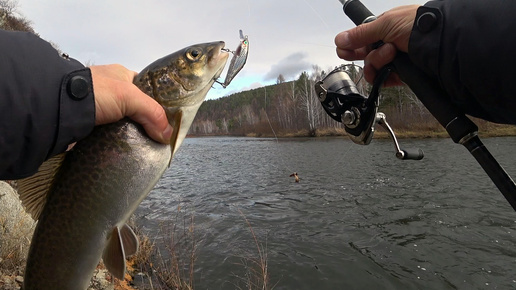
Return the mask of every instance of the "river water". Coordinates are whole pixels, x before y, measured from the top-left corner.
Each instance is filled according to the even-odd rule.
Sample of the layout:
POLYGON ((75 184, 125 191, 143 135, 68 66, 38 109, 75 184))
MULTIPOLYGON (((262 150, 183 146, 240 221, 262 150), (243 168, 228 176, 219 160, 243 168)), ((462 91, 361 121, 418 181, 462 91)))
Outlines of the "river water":
MULTIPOLYGON (((422 161, 402 161, 395 158, 392 142, 385 140, 375 140, 368 146, 357 145, 344 138, 282 139, 230 138, 188 138, 183 144, 165 175, 137 211, 137 221, 159 242, 167 239, 159 236, 164 224, 179 224, 188 228, 189 218, 193 216, 196 241, 195 289, 244 289, 245 264, 253 266, 252 257, 258 258, 257 242, 267 257, 269 280, 274 289, 516 289, 516 214, 467 150, 448 139, 400 140, 402 147, 419 147, 426 153, 422 161), (302 178, 298 184, 289 175, 295 171, 302 178)), ((482 141, 510 175, 516 176, 516 138, 490 138, 482 141)))

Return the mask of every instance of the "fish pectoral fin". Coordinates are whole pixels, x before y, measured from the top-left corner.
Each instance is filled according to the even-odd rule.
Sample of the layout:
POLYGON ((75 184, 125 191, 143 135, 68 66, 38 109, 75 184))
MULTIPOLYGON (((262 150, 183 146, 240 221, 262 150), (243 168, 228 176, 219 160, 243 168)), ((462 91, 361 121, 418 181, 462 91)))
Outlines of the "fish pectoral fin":
POLYGON ((121 280, 124 280, 126 266, 125 255, 120 229, 116 226, 113 230, 106 247, 104 250, 102 258, 107 270, 115 277, 121 280))
POLYGON ((171 122, 171 126, 173 127, 173 133, 171 137, 170 143, 171 147, 171 158, 170 162, 171 162, 174 153, 177 149, 178 144, 177 143, 179 134, 181 129, 181 125, 183 116, 183 111, 181 110, 177 110, 179 111, 175 111, 171 117, 169 117, 169 122, 171 122))
POLYGON ((136 235, 132 229, 127 225, 124 225, 120 230, 120 234, 124 252, 126 257, 129 257, 137 253, 139 246, 139 241, 136 235))
POLYGON ((67 152, 57 155, 44 162, 39 168, 37 173, 29 177, 17 181, 18 187, 18 192, 21 201, 27 212, 31 215, 34 220, 38 220, 41 213, 46 203, 48 194, 65 157, 67 152))

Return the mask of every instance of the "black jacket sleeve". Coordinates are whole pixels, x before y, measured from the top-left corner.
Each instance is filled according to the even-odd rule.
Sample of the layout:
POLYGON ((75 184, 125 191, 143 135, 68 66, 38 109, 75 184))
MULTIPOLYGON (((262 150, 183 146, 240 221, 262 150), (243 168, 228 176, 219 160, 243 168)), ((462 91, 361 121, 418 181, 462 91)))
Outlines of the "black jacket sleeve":
POLYGON ((75 60, 62 57, 57 52, 49 43, 30 33, 18 32, 9 32, 0 30, 0 179, 16 179, 29 176, 36 172, 41 163, 52 156, 65 151, 68 145, 88 135, 94 127, 95 117, 95 108, 91 74, 90 70, 75 60))
POLYGON ((445 0, 443 1, 431 1, 419 8, 410 39, 408 52, 412 62, 425 71, 430 76, 437 78, 441 85, 457 105, 467 114, 494 122, 516 124, 516 57, 514 53, 516 45, 516 1, 494 0, 445 0))

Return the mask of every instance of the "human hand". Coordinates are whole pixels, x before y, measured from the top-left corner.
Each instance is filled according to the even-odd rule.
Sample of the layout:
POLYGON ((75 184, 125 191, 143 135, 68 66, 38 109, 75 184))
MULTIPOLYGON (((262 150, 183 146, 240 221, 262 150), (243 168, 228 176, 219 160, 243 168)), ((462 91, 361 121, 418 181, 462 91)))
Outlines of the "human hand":
POLYGON ((90 68, 92 76, 96 110, 95 125, 105 124, 115 122, 126 116, 141 124, 152 139, 162 143, 169 144, 173 129, 168 122, 166 115, 162 106, 135 86, 132 82, 137 73, 117 64, 110 65, 92 66, 90 68))
MULTIPOLYGON (((393 61, 396 55, 397 51, 408 52, 408 45, 411 32, 419 5, 410 5, 408 6, 401 6, 388 11, 378 16, 377 20, 367 23, 362 24, 356 27, 338 34, 335 39, 335 43, 337 46, 337 54, 340 58, 351 61, 356 60, 364 60, 364 77, 369 83, 373 83, 377 73, 383 66, 393 61), (386 43, 373 51, 371 44, 381 40, 386 43)), ((385 83, 385 86, 401 85, 402 83, 397 74, 391 74, 385 83)))

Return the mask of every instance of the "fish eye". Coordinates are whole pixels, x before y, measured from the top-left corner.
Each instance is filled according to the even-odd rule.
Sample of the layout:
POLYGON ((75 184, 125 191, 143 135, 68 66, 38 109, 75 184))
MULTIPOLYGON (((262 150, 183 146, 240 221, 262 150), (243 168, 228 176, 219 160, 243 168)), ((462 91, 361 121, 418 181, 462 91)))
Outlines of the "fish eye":
POLYGON ((202 54, 201 50, 197 48, 192 48, 188 50, 186 54, 189 59, 192 60, 197 60, 202 54))

